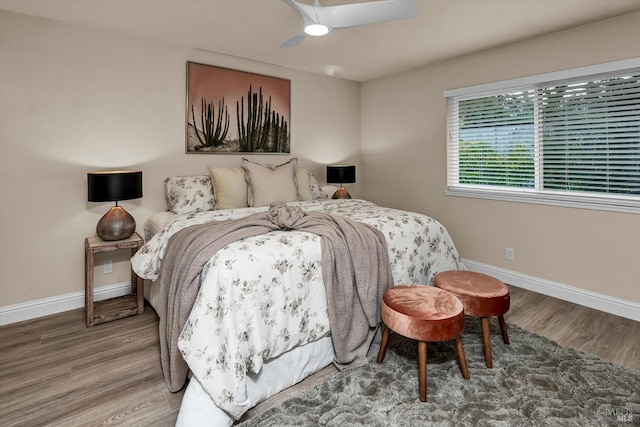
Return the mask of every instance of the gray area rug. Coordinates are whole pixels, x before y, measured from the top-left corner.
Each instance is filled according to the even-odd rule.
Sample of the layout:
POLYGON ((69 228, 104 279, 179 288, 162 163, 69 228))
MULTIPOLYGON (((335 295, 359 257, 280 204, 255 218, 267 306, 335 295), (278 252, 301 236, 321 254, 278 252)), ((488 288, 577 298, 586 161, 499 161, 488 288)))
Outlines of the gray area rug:
POLYGON ((596 357, 561 345, 509 324, 510 345, 503 344, 496 319, 491 318, 493 369, 487 369, 485 365, 479 319, 466 318, 463 340, 471 380, 464 380, 459 369, 453 342, 428 343, 427 402, 420 402, 418 397, 417 342, 405 339, 388 348, 383 364, 377 364, 373 359, 367 366, 337 374, 312 388, 240 424, 244 427, 261 426, 442 426, 640 426, 640 373, 602 360, 596 357))

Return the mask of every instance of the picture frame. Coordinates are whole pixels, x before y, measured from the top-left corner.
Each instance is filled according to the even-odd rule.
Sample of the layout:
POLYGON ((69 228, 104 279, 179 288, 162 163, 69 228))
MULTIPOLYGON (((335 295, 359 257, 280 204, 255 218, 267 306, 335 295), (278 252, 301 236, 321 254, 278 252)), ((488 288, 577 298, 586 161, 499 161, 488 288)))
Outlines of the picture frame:
POLYGON ((238 154, 242 153, 279 154, 290 154, 290 80, 187 61, 186 117, 185 149, 187 154, 238 154))

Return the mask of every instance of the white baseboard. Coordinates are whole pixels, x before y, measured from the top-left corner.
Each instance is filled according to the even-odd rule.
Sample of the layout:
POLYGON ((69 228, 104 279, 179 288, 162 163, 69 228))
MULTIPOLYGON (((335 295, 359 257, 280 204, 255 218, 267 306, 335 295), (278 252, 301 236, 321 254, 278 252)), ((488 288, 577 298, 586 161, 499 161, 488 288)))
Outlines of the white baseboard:
MULTIPOLYGON (((637 321, 640 321, 640 304, 555 282, 481 263, 466 259, 462 259, 468 270, 479 272, 493 276, 508 284, 567 301, 637 321)), ((8 306, 0 307, 0 326, 6 325, 84 307, 84 291, 8 306)), ((128 294, 132 291, 130 281, 98 288, 94 292, 94 298, 97 301, 128 294)))
POLYGON ((470 260, 462 259, 468 270, 483 273, 495 277, 508 284, 591 308, 637 321, 640 321, 640 304, 635 302, 621 299, 555 282, 481 263, 470 260))
MULTIPOLYGON (((64 295, 36 300, 24 303, 0 307, 0 326, 6 325, 75 309, 84 308, 85 304, 85 295, 84 291, 80 291, 64 295)), ((101 287, 94 290, 94 300, 97 301, 129 294, 132 290, 130 281, 101 287)))

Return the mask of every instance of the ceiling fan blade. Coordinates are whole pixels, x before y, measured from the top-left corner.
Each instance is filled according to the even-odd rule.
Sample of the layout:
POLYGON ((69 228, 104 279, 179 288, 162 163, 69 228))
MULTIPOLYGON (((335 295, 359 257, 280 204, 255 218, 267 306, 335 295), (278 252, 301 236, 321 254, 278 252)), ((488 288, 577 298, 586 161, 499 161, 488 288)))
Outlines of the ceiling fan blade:
POLYGON ((332 6, 327 6, 315 9, 320 22, 332 28, 344 28, 390 21, 411 18, 417 16, 418 9, 416 0, 381 0, 375 1, 332 6))
POLYGON ((299 3, 294 0, 281 0, 288 5, 294 10, 299 13, 303 20, 304 26, 312 23, 318 23, 314 7, 310 5, 299 3))
POLYGON ((285 42, 280 46, 281 50, 283 48, 287 48, 299 45, 305 38, 307 36, 303 33, 293 37, 285 42))

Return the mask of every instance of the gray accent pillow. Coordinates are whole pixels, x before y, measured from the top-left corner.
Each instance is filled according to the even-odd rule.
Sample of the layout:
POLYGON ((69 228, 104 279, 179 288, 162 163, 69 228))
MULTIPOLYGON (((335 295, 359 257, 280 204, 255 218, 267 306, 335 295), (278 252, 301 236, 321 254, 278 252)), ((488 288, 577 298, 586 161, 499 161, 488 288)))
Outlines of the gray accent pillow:
POLYGON ((298 192, 298 196, 299 200, 304 201, 312 200, 312 197, 310 185, 310 172, 305 168, 297 168, 296 175, 297 184, 298 192))
POLYGON ((287 162, 277 166, 271 167, 250 161, 247 159, 243 158, 242 163, 248 188, 247 196, 249 207, 268 206, 273 203, 280 202, 298 201, 298 187, 296 178, 297 158, 291 159, 287 162))

